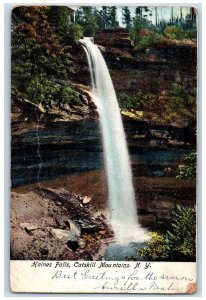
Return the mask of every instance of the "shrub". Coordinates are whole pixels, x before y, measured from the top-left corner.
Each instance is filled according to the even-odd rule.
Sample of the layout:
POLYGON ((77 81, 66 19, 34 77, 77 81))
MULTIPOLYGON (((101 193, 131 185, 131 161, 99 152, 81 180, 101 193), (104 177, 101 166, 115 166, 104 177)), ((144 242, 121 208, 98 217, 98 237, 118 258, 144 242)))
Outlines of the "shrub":
POLYGON ((36 75, 38 76, 33 77, 27 87, 27 92, 30 100, 35 103, 38 104, 43 103, 41 104, 46 104, 53 100, 55 100, 60 88, 60 85, 55 83, 48 79, 39 75, 40 76, 36 75))
POLYGON ((118 98, 119 104, 121 106, 119 107, 123 109, 136 108, 136 100, 134 95, 132 95, 125 93, 121 93, 118 98))
POLYGON ((83 36, 83 28, 80 24, 74 23, 70 25, 69 34, 72 40, 77 43, 83 36))
POLYGON ((131 28, 129 32, 130 37, 133 42, 134 46, 136 46, 136 48, 142 48, 150 46, 156 43, 161 39, 162 35, 159 33, 153 30, 152 29, 148 30, 148 34, 146 35, 140 35, 140 34, 139 30, 134 29, 136 28, 131 28))
POLYGON ((195 29, 187 29, 185 32, 186 38, 191 39, 196 39, 197 37, 197 30, 195 29))
POLYGON ((172 214, 171 229, 164 234, 153 232, 149 234, 151 236, 151 240, 146 242, 146 247, 139 249, 139 255, 153 261, 195 261, 196 255, 196 215, 195 208, 191 207, 185 207, 177 205, 175 209, 172 214))
POLYGON ((180 168, 179 173, 176 177, 176 178, 183 179, 195 179, 196 177, 196 152, 194 151, 193 150, 190 154, 185 156, 184 161, 184 162, 188 164, 189 165, 184 166, 180 168))
POLYGON ((47 105, 53 102, 60 106, 61 104, 80 105, 82 104, 80 100, 79 99, 77 92, 72 89, 71 87, 61 84, 55 82, 51 80, 41 76, 37 76, 33 77, 28 86, 27 92, 29 96, 29 99, 31 99, 33 103, 47 105))
POLYGON ((157 232, 150 232, 149 235, 151 238, 151 240, 146 242, 147 247, 141 248, 139 251, 140 256, 144 257, 149 260, 155 261, 156 260, 167 260, 168 256, 168 248, 166 242, 165 244, 165 240, 164 236, 157 232))
POLYGON ((70 87, 68 86, 61 86, 59 92, 58 96, 57 94, 57 98, 59 101, 59 105, 63 104, 76 105, 82 105, 82 102, 81 102, 77 93, 77 92, 70 87))
POLYGON ((131 94, 129 93, 122 93, 118 95, 118 99, 119 103, 121 109, 127 109, 146 110, 151 111, 157 108, 158 102, 158 96, 154 94, 150 93, 136 92, 135 94, 135 92, 131 94))
POLYGON ((166 26, 166 27, 163 32, 166 37, 170 39, 178 39, 178 40, 186 38, 184 29, 180 26, 166 26))
POLYGON ((161 36, 159 33, 155 32, 150 32, 152 33, 147 36, 140 37, 139 44, 140 47, 147 47, 156 43, 160 40, 161 36))
POLYGON ((174 83, 170 92, 170 96, 169 100, 165 103, 165 106, 166 112, 176 114, 188 116, 191 118, 196 119, 196 88, 191 89, 187 89, 181 85, 177 83, 174 83))

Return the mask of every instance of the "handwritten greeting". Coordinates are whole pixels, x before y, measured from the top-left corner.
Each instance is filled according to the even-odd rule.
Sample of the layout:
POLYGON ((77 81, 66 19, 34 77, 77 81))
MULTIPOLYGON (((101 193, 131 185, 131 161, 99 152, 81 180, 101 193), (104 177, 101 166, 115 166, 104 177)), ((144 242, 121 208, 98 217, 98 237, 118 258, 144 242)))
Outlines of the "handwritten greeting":
POLYGON ((11 261, 11 286, 16 289, 16 284, 20 288, 32 292, 31 288, 35 292, 49 292, 106 293, 164 293, 168 294, 181 293, 190 293, 195 291, 196 285, 196 263, 146 262, 112 262, 98 261, 94 262, 70 261, 11 261), (36 289, 31 283, 36 285, 36 289), (18 277, 18 283, 16 281, 18 277))

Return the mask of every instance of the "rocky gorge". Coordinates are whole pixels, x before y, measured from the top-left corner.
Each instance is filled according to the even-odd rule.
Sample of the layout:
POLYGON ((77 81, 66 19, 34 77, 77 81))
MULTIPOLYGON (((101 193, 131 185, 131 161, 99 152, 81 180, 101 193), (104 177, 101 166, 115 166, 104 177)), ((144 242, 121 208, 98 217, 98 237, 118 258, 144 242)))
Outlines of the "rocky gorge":
MULTIPOLYGON (((12 172, 11 209, 11 259, 80 259, 89 260, 104 259, 105 248, 114 238, 109 224, 106 181, 105 177, 101 133, 96 107, 91 96, 90 77, 86 57, 81 45, 72 50, 77 72, 67 82, 78 92, 80 105, 57 105, 51 102, 50 107, 35 105, 16 92, 12 92, 11 121, 12 134, 11 151, 12 159, 11 168, 12 172)), ((182 180, 175 178, 182 163, 183 156, 196 147, 196 131, 195 120, 190 113, 166 115, 160 108, 168 100, 171 87, 174 83, 180 83, 188 90, 196 85, 196 45, 194 41, 170 42, 166 40, 145 48, 135 50, 125 30, 105 31, 95 37, 95 42, 100 46, 109 68, 117 95, 124 93, 131 95, 137 92, 151 93, 157 96, 159 101, 152 110, 121 109, 132 165, 139 221, 142 226, 148 230, 163 230, 170 225, 171 213, 177 203, 189 207, 196 203, 196 189, 194 180, 182 180)))

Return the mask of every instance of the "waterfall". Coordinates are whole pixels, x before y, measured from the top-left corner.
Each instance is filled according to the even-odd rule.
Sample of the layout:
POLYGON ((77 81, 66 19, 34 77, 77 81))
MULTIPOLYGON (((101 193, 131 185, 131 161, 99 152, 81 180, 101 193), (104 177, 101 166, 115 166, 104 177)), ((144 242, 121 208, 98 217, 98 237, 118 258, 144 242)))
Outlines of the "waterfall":
POLYGON ((94 99, 100 118, 100 122, 103 139, 104 157, 107 177, 108 193, 111 225, 114 232, 117 243, 126 244, 132 242, 141 242, 147 239, 145 232, 140 226, 138 222, 134 189, 132 179, 132 175, 129 156, 126 141, 124 130, 119 107, 112 81, 105 61, 97 45, 93 44, 90 38, 85 38, 80 41, 83 43, 87 56, 91 75, 94 99))

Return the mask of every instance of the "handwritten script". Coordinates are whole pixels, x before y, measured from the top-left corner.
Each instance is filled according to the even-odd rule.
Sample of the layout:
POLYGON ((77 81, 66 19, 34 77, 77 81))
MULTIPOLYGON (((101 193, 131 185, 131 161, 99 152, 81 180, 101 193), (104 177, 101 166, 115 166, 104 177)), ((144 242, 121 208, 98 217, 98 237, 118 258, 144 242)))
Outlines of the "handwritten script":
POLYGON ((19 292, 67 293, 116 293, 157 294, 194 293, 196 289, 196 263, 190 262, 157 262, 107 261, 16 261, 12 260, 10 263, 10 284, 12 291, 19 292))
POLYGON ((174 263, 171 263, 164 268, 164 264, 147 262, 70 262, 62 262, 58 261, 54 262, 34 262, 31 264, 31 268, 37 269, 42 268, 47 268, 52 270, 48 273, 52 282, 58 284, 58 282, 69 282, 73 285, 86 286, 91 287, 91 290, 99 292, 114 292, 119 293, 123 292, 130 293, 176 293, 180 292, 191 283, 195 283, 195 277, 189 273, 189 275, 184 271, 178 271, 178 263, 176 263, 176 271, 174 272, 174 263))

